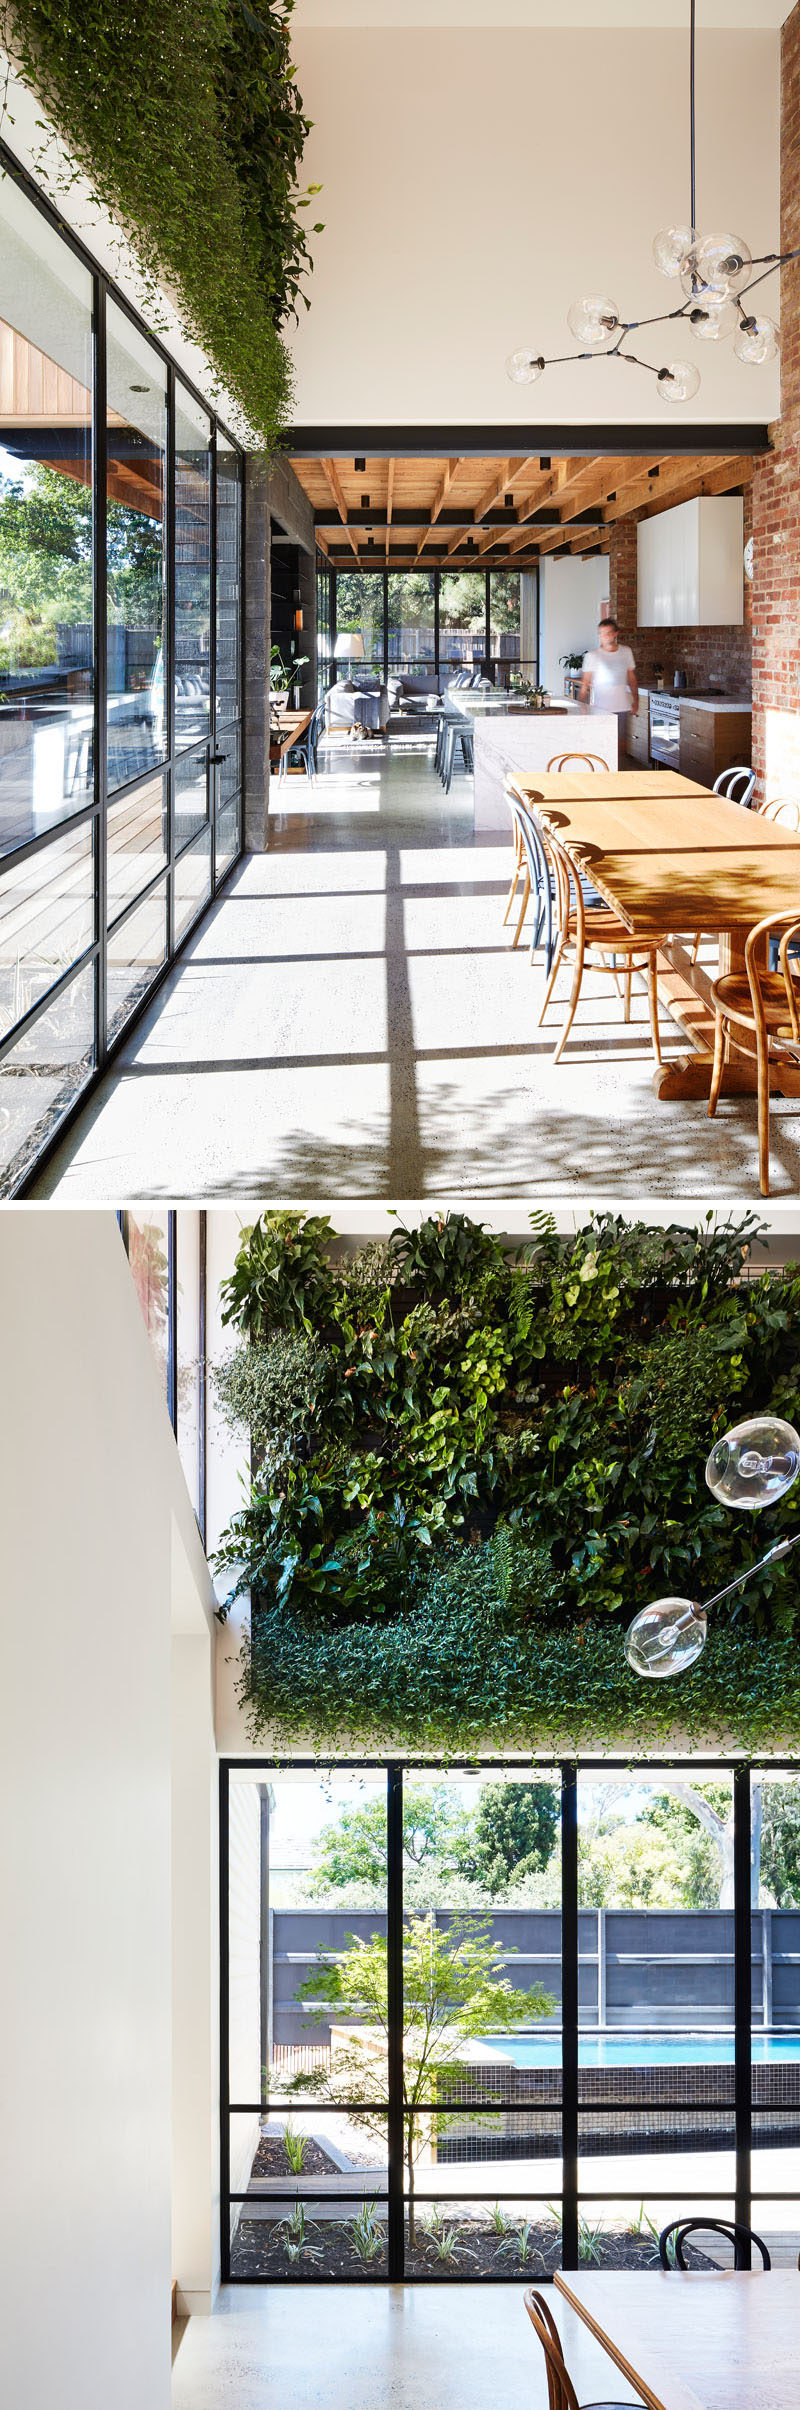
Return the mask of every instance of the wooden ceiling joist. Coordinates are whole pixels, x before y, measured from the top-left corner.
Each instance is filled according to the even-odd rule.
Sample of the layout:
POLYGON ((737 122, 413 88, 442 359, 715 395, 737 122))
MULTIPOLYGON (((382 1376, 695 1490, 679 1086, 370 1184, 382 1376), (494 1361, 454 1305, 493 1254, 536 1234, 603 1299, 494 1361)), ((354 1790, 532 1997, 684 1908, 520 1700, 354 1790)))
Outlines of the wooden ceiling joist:
POLYGON ((418 543, 415 557, 419 559, 428 534, 434 525, 445 502, 459 465, 459 457, 453 457, 446 462, 442 477, 431 507, 428 525, 423 530, 418 543))
POLYGON ((356 538, 348 524, 348 512, 335 461, 327 457, 322 464, 326 476, 343 525, 348 535, 348 540, 358 562, 359 550, 356 538))
POLYGON ((754 457, 738 452, 665 454, 656 450, 650 453, 573 454, 545 461, 530 455, 494 457, 465 454, 443 458, 397 455, 351 460, 304 456, 293 464, 313 509, 320 548, 336 567, 354 557, 361 567, 521 567, 568 548, 574 554, 606 549, 613 526, 620 518, 648 516, 697 495, 728 492, 746 485, 753 473, 754 457))

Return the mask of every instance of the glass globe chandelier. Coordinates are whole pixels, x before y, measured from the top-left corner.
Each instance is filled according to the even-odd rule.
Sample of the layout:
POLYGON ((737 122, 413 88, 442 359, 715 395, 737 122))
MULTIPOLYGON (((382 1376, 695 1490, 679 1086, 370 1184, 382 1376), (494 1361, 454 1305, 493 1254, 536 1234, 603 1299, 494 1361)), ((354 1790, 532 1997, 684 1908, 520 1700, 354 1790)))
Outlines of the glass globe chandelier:
POLYGON ((749 305, 748 296, 779 268, 800 257, 800 248, 753 258, 745 242, 723 231, 704 235, 696 231, 695 182, 695 0, 690 0, 689 130, 690 134, 690 221, 660 230, 651 245, 656 266, 665 277, 679 281, 684 298, 678 307, 644 320, 624 320, 612 298, 603 295, 583 296, 568 310, 567 323, 580 348, 568 354, 547 358, 534 350, 518 349, 506 359, 506 371, 513 383, 535 383, 546 367, 599 356, 612 357, 639 366, 655 376, 658 395, 667 404, 677 404, 692 399, 700 385, 700 373, 692 359, 673 359, 658 368, 627 347, 626 338, 648 328, 670 323, 690 333, 695 340, 716 342, 732 336, 734 355, 746 364, 761 365, 776 358, 781 340, 775 320, 757 313, 749 305))
MULTIPOLYGON (((770 1414, 745 1421, 731 1429, 713 1446, 705 1467, 706 1482, 715 1497, 725 1506, 747 1512, 759 1511, 783 1497, 800 1473, 800 1436, 790 1424, 770 1414)), ((800 1532, 776 1543, 759 1560, 702 1604, 672 1595, 651 1603, 635 1616, 625 1636, 625 1654, 633 1670, 645 1679, 669 1678, 685 1671, 699 1658, 707 1638, 707 1611, 746 1585, 757 1572, 787 1555, 800 1541, 800 1532)))

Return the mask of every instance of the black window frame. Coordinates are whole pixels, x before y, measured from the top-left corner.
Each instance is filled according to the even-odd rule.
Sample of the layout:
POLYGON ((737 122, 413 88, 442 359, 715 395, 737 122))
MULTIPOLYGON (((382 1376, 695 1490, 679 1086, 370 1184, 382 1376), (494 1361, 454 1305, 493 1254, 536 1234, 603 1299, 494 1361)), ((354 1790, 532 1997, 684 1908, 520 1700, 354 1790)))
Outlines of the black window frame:
MULTIPOLYGON (((578 1785, 584 1775, 608 1775, 610 1767, 636 1778, 688 1770, 686 1757, 591 1757, 446 1759, 446 1769, 431 1757, 337 1758, 334 1752, 323 1760, 309 1756, 222 1757, 219 1768, 220 2088, 221 2271, 224 2282, 258 2285, 272 2281, 261 2275, 238 2275, 231 2267, 230 2206, 249 2197, 230 2188, 230 2117, 262 2114, 263 2103, 231 2101, 229 2081, 229 1810, 231 1774, 242 1773, 261 1781, 273 1773, 384 1773, 386 1781, 387 1819, 386 1899, 389 2020, 387 2103, 368 2103, 387 2117, 387 2269, 377 2282, 405 2280, 405 2189, 402 2062, 403 1784, 406 1774, 440 1772, 497 1775, 558 1774, 561 1794, 562 2142, 562 2190, 562 2264, 565 2271, 579 2268, 581 2205, 607 2198, 581 2181, 579 2073, 579 2022, 578 1785)), ((715 2199, 729 2201, 737 2224, 749 2228, 754 2203, 796 2200, 796 2193, 752 2188, 752 1916, 750 1894, 752 1772, 800 1773, 800 1760, 716 1755, 692 1760, 695 1778, 732 1777, 734 1823, 734 2188, 715 2188, 715 2199)), ((637 2104, 629 2094, 603 2104, 624 2114, 637 2104)), ((470 2186, 465 2198, 493 2202, 497 2192, 470 2186)), ((640 2202, 642 2188, 628 2193, 614 2186, 614 2201, 640 2202)), ((297 2104, 270 2094, 270 2109, 296 2112, 297 2104)), ((531 2201, 530 2185, 518 2194, 503 2185, 503 2200, 531 2201)), ((294 2184, 292 2198, 314 2200, 314 2187, 294 2184)), ((493 2107, 470 2102, 470 2117, 493 2114, 493 2107)), ((703 2197, 680 2190, 688 2209, 702 2206, 703 2197)), ((466 2270, 447 2279, 452 2283, 475 2281, 466 2270)), ((419 2202, 439 2196, 416 2193, 419 2202)), ((746 2249, 741 2264, 750 2265, 746 2249)))
POLYGON ((0 1192, 7 1200, 25 1196, 154 997, 241 859, 244 850, 245 728, 244 710, 246 489, 244 448, 137 309, 70 228, 4 142, 0 141, 0 168, 80 262, 92 280, 92 462, 94 639, 93 754, 94 794, 88 803, 0 857, 0 882, 4 875, 88 823, 93 831, 94 934, 91 942, 0 1039, 0 1064, 87 969, 92 974, 94 995, 92 1063, 73 1096, 15 1182, 5 1181, 0 1192), (165 368, 167 393, 166 526, 166 591, 162 642, 166 735, 164 759, 108 790, 107 763, 106 517, 108 458, 106 404, 106 306, 110 297, 123 319, 146 340, 165 368), (203 829, 179 850, 175 844, 174 803, 176 763, 187 747, 176 748, 174 702, 175 645, 175 383, 181 384, 208 419, 210 431, 210 506, 209 723, 206 748, 210 865, 208 889, 176 941, 174 899, 176 866, 204 837, 203 829), (223 730, 216 727, 217 581, 217 434, 235 453, 240 463, 239 663, 239 712, 223 730), (156 779, 167 779, 167 861, 107 925, 107 818, 109 806, 131 798, 156 779), (163 884, 166 892, 166 943, 164 960, 110 1038, 108 1032, 108 942, 163 884), (238 846, 219 873, 216 858, 217 817, 220 811, 219 740, 236 730, 239 746, 239 786, 231 801, 238 806, 238 846))
MULTIPOLYGON (((533 618, 536 635, 536 653, 533 661, 505 662, 491 653, 491 580, 496 571, 503 573, 516 565, 499 563, 484 571, 484 596, 483 660, 490 675, 500 666, 532 672, 530 682, 538 684, 540 663, 540 585, 538 564, 526 572, 536 578, 536 597, 533 618)), ((421 557, 419 566, 432 575, 434 583, 434 652, 432 665, 437 682, 441 679, 441 582, 443 577, 480 566, 477 560, 443 566, 421 557)), ((392 569, 391 564, 371 564, 360 555, 358 563, 358 574, 382 578, 383 585, 383 681, 387 683, 389 674, 389 577, 414 574, 401 568, 392 569)), ((339 569, 318 555, 318 576, 329 579, 330 683, 336 683, 337 667, 334 657, 337 628, 337 589, 339 576, 349 576, 354 572, 339 569)), ((402 662, 390 665, 402 673, 402 662)))

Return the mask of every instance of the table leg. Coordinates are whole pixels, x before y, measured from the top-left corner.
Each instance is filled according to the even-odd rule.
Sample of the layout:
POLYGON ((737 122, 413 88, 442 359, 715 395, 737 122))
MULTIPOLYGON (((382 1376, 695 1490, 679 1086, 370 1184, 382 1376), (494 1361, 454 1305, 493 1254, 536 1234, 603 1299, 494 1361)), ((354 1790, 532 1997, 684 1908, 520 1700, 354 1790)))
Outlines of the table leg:
MULTIPOLYGON (((674 1020, 685 1029, 692 1051, 657 1068, 653 1074, 653 1090, 660 1101, 709 1096, 713 1058, 715 1016, 710 977, 700 962, 691 963, 690 939, 674 938, 666 940, 658 958, 658 989, 674 1020)), ((756 1057, 731 1038, 722 1084, 722 1095, 753 1093, 757 1091, 756 1057)), ((737 929, 719 935, 719 975, 745 975, 745 931, 737 929)), ((772 1067, 770 1075, 770 1091, 788 1096, 800 1096, 800 1065, 772 1067)))

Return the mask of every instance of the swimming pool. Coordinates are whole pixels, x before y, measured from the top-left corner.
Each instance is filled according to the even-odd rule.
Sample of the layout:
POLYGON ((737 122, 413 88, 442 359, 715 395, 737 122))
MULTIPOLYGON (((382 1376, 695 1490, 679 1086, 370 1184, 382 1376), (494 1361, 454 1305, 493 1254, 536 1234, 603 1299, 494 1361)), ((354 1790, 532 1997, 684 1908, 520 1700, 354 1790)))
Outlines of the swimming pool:
MULTIPOLYGON (((605 2037, 594 2033, 580 2033, 579 2062, 586 2067, 669 2065, 728 2065, 734 2062, 733 2034, 686 2036, 638 2036, 632 2032, 605 2037)), ((502 2056, 516 2065, 544 2068, 561 2066, 561 2037, 551 2034, 522 2034, 516 2035, 487 2035, 475 2044, 476 2055, 502 2056)), ((800 2062, 800 2035, 752 2035, 752 2063, 800 2062)))

